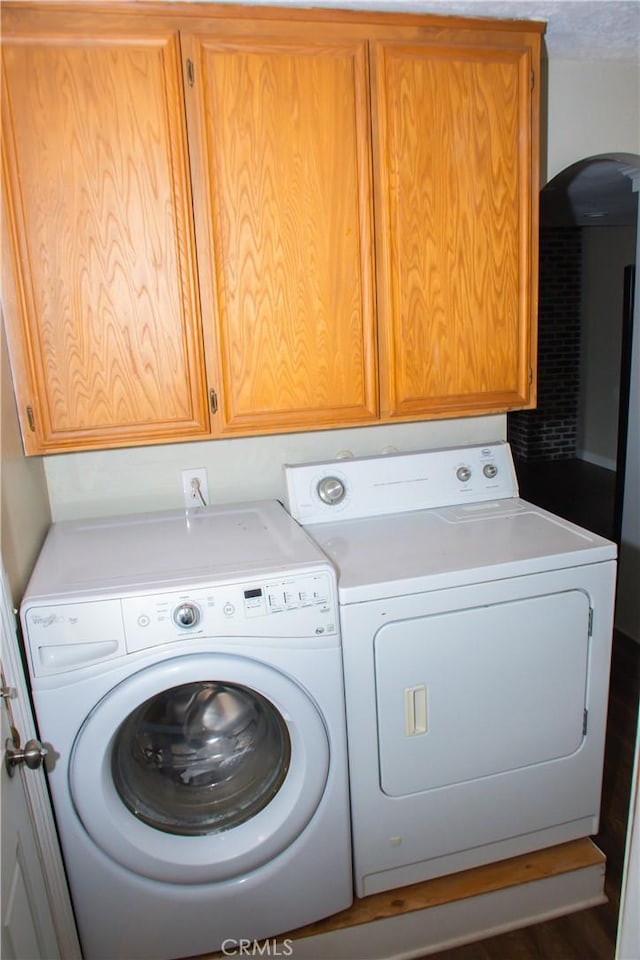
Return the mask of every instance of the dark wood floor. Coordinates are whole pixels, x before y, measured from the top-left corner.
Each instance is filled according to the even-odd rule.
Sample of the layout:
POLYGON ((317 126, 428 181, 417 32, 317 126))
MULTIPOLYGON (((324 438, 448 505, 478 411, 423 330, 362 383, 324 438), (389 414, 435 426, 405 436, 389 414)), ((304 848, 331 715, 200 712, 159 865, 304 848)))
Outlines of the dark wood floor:
MULTIPOLYGON (((614 956, 629 799, 640 689, 640 645, 617 632, 614 636, 600 831, 595 841, 607 857, 605 889, 609 902, 605 905, 437 954, 437 960, 613 960, 614 956)), ((521 496, 604 536, 613 537, 615 473, 580 461, 564 461, 545 464, 517 464, 521 496)))

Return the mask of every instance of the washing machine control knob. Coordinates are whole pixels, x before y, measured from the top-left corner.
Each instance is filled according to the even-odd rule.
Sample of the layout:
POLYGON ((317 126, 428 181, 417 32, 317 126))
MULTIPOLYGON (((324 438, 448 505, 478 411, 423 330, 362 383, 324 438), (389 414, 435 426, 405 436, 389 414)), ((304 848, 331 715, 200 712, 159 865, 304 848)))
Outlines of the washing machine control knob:
POLYGON ((491 479, 495 478, 498 472, 498 468, 493 462, 485 464, 483 468, 483 473, 486 478, 491 479))
POLYGON ((470 468, 466 466, 461 466, 456 470, 456 475, 459 481, 463 482, 467 482, 471 477, 472 472, 470 468))
POLYGON ((330 506, 338 504, 344 499, 346 492, 344 484, 340 479, 336 477, 328 476, 319 481, 317 485, 317 491, 318 495, 323 502, 330 506))
POLYGON ((194 603, 186 601, 179 605, 173 612, 173 619, 177 626, 186 629, 196 626, 200 622, 201 614, 199 607, 194 603))

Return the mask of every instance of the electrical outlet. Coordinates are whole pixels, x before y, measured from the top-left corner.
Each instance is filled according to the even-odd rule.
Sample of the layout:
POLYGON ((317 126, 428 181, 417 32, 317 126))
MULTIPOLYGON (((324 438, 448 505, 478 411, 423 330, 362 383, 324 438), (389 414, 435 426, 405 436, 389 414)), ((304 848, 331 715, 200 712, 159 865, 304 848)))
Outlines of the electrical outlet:
POLYGON ((190 508, 197 507, 201 507, 209 504, 208 480, 206 467, 187 469, 181 472, 185 507, 190 508))

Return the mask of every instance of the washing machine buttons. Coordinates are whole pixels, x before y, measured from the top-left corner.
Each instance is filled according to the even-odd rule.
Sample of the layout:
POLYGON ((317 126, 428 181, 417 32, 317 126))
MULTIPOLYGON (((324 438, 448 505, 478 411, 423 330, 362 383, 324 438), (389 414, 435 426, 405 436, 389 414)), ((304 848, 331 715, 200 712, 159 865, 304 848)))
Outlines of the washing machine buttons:
POLYGON ((491 479, 495 478, 498 472, 498 467, 493 463, 491 462, 484 465, 483 469, 483 473, 486 478, 491 479))
POLYGON ((201 618, 201 613, 199 607, 191 602, 187 601, 180 604, 173 612, 173 619, 176 625, 181 628, 186 629, 194 627, 198 624, 201 618))
POLYGON ((472 470, 467 466, 461 466, 456 470, 456 475, 459 481, 466 483, 471 478, 472 470))

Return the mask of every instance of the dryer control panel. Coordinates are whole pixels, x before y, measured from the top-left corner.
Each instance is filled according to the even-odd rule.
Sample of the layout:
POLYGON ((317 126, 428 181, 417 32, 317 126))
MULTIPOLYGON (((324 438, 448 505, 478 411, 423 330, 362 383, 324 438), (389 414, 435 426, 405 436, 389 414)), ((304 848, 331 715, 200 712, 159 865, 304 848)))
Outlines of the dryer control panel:
POLYGON ((509 444, 501 442, 487 444, 404 453, 398 453, 303 464, 285 465, 286 498, 285 504, 291 515, 302 524, 329 522, 405 512, 459 504, 518 497, 518 487, 509 444))

